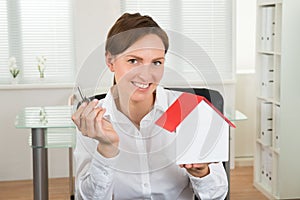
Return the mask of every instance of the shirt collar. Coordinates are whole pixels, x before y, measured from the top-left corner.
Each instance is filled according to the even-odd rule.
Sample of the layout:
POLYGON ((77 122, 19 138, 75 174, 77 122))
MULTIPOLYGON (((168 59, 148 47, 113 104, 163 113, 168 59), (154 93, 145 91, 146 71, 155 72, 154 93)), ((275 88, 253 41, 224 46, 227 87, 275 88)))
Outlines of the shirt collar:
POLYGON ((115 86, 112 86, 106 95, 104 99, 100 100, 99 104, 98 105, 106 109, 106 111, 103 116, 105 118, 110 121, 113 120, 114 120, 114 112, 118 112, 118 111, 115 104, 115 96, 114 96, 112 91, 114 87, 115 86))
POLYGON ((168 102, 168 98, 167 91, 161 86, 157 86, 156 93, 156 99, 154 105, 154 109, 155 109, 159 110, 163 112, 166 111, 169 106, 168 102))
MULTIPOLYGON (((106 111, 103 117, 109 120, 116 117, 114 115, 115 113, 113 112, 120 112, 117 108, 115 102, 116 97, 117 99, 117 92, 115 92, 115 86, 112 86, 104 99, 100 101, 99 105, 104 108, 106 108, 106 111)), ((156 91, 156 97, 154 105, 154 109, 159 111, 163 112, 167 110, 169 106, 168 101, 168 97, 166 89, 165 89, 161 86, 157 86, 156 91)))

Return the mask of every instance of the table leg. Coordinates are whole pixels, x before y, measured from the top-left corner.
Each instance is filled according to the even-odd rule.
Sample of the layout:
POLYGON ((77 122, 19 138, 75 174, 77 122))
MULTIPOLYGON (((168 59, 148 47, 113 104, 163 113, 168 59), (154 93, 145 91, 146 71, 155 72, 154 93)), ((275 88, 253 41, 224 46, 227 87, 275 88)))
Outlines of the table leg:
POLYGON ((46 129, 44 128, 32 128, 32 141, 33 163, 33 170, 34 196, 34 200, 48 200, 48 163, 47 148, 45 148, 46 143, 45 139, 46 135, 46 129))
POLYGON ((74 198, 74 188, 73 173, 73 148, 71 147, 69 147, 69 185, 70 195, 70 199, 73 200, 74 198))

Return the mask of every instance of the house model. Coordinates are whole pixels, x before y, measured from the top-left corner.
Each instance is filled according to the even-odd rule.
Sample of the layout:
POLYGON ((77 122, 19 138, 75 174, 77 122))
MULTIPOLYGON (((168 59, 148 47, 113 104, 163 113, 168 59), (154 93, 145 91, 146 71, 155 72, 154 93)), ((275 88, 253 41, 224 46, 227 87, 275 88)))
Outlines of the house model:
POLYGON ((188 93, 182 93, 179 97, 156 122, 156 124, 167 130, 172 134, 176 134, 176 157, 177 155, 176 163, 179 164, 204 163, 213 162, 228 161, 229 155, 229 127, 235 127, 235 125, 231 122, 204 97, 188 93))

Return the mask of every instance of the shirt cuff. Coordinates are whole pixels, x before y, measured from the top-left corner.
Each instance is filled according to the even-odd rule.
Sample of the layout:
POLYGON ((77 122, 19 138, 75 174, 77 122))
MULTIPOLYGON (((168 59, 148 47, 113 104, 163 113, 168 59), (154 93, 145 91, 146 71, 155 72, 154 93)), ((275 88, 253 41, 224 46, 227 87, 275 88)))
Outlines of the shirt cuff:
POLYGON ((210 173, 207 175, 201 178, 191 175, 188 171, 187 173, 191 182, 194 187, 196 187, 196 188, 201 190, 202 187, 206 189, 211 187, 215 186, 215 184, 214 177, 212 173, 213 173, 210 166, 209 165, 210 169, 210 173))
POLYGON ((93 177, 94 181, 96 182, 100 181, 109 183, 113 179, 113 175, 115 170, 115 167, 117 163, 119 156, 119 154, 116 156, 112 158, 107 158, 103 156, 96 150, 95 150, 91 164, 90 169, 90 173, 93 177))
POLYGON ((117 162, 119 157, 119 152, 115 157, 109 158, 107 158, 103 156, 96 150, 95 151, 93 155, 93 159, 94 158, 92 163, 94 162, 97 166, 101 165, 102 166, 109 167, 113 167, 115 166, 117 162))
POLYGON ((188 173, 188 175, 193 186, 196 186, 196 188, 201 190, 201 189, 205 188, 205 189, 218 187, 219 186, 223 187, 224 186, 228 187, 227 176, 225 170, 222 164, 223 163, 211 163, 213 164, 209 164, 210 173, 202 178, 196 177, 188 173))

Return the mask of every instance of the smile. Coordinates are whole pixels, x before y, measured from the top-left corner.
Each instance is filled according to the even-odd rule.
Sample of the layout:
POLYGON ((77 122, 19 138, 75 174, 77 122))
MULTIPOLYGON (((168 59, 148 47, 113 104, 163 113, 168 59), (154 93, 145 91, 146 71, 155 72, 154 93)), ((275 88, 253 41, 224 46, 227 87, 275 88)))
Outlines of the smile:
POLYGON ((145 89, 149 87, 150 84, 149 83, 147 84, 136 82, 132 81, 133 82, 131 83, 137 87, 142 88, 140 89, 145 89))

